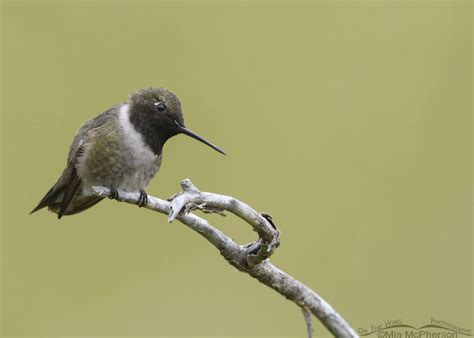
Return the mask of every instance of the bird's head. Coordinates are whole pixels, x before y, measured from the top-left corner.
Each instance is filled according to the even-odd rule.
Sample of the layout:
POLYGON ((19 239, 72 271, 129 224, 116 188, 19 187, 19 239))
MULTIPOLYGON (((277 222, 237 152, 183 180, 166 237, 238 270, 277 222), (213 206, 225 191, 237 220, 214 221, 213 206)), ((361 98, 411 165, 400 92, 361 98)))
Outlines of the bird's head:
POLYGON ((186 128, 185 128, 183 115, 180 102, 176 95, 167 89, 150 87, 145 89, 137 91, 131 94, 129 99, 130 113, 130 120, 137 130, 144 134, 145 139, 151 140, 156 139, 151 143, 157 143, 156 146, 161 148, 168 139, 179 134, 185 134, 207 145, 220 153, 225 154, 222 150, 205 139, 186 128))

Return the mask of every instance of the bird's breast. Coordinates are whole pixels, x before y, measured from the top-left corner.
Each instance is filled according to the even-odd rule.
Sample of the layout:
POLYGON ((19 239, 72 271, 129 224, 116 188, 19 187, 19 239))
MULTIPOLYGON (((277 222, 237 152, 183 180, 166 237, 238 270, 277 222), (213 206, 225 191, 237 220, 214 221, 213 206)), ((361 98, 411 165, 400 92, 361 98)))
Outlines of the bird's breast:
POLYGON ((158 170, 161 164, 161 153, 157 155, 151 149, 143 140, 143 136, 138 132, 130 122, 129 107, 127 103, 120 108, 119 117, 119 125, 122 130, 123 134, 122 140, 124 149, 123 159, 128 170, 123 174, 123 178, 119 188, 134 191, 146 188, 158 170))
POLYGON ((139 164, 144 164, 153 163, 158 157, 147 144, 143 141, 143 135, 137 131, 130 121, 129 105, 125 104, 120 108, 119 115, 119 126, 122 130, 123 137, 122 141, 124 145, 133 155, 133 160, 139 164))

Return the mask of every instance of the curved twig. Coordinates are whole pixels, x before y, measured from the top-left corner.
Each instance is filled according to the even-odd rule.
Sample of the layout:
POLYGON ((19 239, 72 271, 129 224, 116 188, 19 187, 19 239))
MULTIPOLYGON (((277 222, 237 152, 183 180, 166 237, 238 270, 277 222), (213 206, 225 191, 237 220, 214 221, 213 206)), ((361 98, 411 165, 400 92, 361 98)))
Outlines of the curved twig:
MULTIPOLYGON (((259 213, 246 204, 232 197, 206 192, 200 192, 189 179, 181 181, 183 191, 171 197, 169 202, 148 195, 148 202, 145 208, 168 215, 169 223, 176 219, 202 235, 219 250, 221 254, 228 262, 239 270, 248 274, 276 291, 299 306, 303 312, 307 326, 308 333, 313 332, 308 311, 315 315, 328 330, 336 337, 358 337, 354 330, 347 323, 333 308, 311 289, 275 266, 268 259, 279 245, 280 234, 273 222, 271 216, 265 213, 259 213), (206 212, 215 212, 220 213, 224 210, 231 212, 244 220, 252 226, 259 236, 259 239, 252 243, 245 245, 239 245, 223 233, 209 224, 206 220, 189 212, 195 209, 200 209, 206 212)), ((131 193, 118 191, 118 199, 131 204, 137 204, 140 199, 140 193, 131 193)), ((98 196, 109 196, 110 189, 103 187, 92 187, 98 196)))

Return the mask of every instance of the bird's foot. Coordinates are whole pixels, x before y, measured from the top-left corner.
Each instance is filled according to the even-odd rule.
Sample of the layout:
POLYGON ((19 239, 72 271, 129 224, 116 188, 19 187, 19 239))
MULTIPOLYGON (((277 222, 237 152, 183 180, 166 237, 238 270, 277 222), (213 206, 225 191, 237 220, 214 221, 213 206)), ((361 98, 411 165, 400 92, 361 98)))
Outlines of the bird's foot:
POLYGON ((123 201, 120 197, 118 192, 117 189, 113 188, 110 188, 110 192, 108 196, 109 199, 113 199, 118 201, 121 202, 123 201))
POLYGON ((146 206, 148 203, 148 196, 145 190, 140 190, 140 195, 139 199, 137 203, 137 206, 140 208, 146 206))

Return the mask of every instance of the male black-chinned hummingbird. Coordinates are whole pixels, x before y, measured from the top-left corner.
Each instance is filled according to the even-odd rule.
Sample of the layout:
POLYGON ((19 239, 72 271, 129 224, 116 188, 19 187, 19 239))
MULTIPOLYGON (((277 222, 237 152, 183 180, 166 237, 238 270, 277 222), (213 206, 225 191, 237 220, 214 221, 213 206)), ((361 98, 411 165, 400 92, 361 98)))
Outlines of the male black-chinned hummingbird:
POLYGON ((118 198, 117 190, 129 192, 140 192, 139 207, 147 204, 146 188, 161 166, 163 146, 167 140, 178 134, 185 134, 209 146, 219 152, 225 154, 222 150, 185 127, 180 102, 176 95, 166 89, 151 87, 131 93, 128 101, 111 108, 83 124, 77 132, 70 147, 66 167, 58 180, 46 194, 31 213, 46 207, 60 218, 64 215, 72 215, 83 211, 100 202, 103 198, 95 195, 92 186, 103 186, 111 189, 111 198, 118 198))

